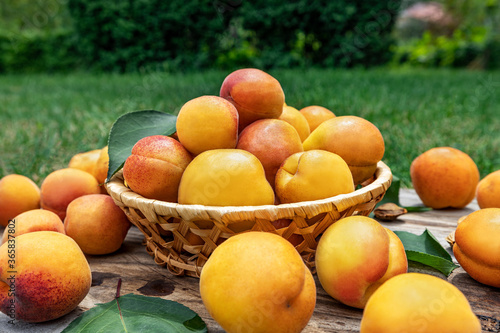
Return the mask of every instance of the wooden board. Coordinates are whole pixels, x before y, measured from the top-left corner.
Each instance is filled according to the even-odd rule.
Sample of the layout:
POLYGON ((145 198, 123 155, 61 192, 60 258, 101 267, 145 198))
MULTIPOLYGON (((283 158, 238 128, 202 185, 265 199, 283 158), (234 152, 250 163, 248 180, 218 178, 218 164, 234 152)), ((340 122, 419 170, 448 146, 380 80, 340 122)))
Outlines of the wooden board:
MULTIPOLYGON (((167 269, 157 265, 147 253, 142 243, 143 236, 134 226, 130 231, 122 248, 114 254, 105 256, 87 256, 93 273, 93 284, 89 294, 76 310, 61 318, 50 322, 38 324, 29 324, 16 321, 14 325, 8 323, 10 317, 0 314, 0 332, 61 332, 70 322, 84 311, 99 303, 109 302, 115 298, 118 280, 122 278, 121 295, 132 293, 159 297, 180 302, 198 313, 207 324, 210 332, 223 332, 222 328, 209 316, 199 296, 198 279, 189 277, 180 277, 172 276, 167 269)), ((480 318, 484 332, 500 332, 500 289, 482 285, 471 278, 462 268, 457 268, 447 280, 460 289, 468 299, 475 314, 480 318)), ((318 332, 358 332, 363 311, 340 304, 326 294, 315 277, 317 288, 317 304, 312 318, 303 332, 307 333, 318 332)), ((479 208, 473 202, 463 210, 444 210, 405 214, 393 222, 384 222, 383 225, 393 230, 404 230, 419 234, 427 228, 433 233, 443 246, 451 252, 450 246, 445 240, 446 236, 455 229, 458 219, 479 208)), ((420 201, 413 190, 402 190, 400 199, 402 204, 408 206, 421 205, 420 201)), ((422 271, 444 277, 438 273, 422 267, 412 267, 412 271, 422 271)))

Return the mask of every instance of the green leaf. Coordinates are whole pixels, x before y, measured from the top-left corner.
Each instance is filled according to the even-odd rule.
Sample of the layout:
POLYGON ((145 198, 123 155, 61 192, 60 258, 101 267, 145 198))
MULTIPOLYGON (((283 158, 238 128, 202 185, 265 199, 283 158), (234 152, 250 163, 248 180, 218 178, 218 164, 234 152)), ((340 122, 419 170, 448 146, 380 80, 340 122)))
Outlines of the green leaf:
POLYGON ((108 180, 122 167, 125 161, 131 153, 133 146, 141 139, 148 136, 157 135, 170 135, 176 132, 175 128, 177 116, 163 112, 152 110, 145 110, 127 113, 119 117, 115 122, 110 130, 108 142, 109 165, 107 179, 108 180))
POLYGON ((126 332, 130 333, 143 332, 207 332, 207 326, 200 317, 193 311, 180 303, 155 297, 151 297, 140 295, 128 294, 117 298, 110 302, 96 305, 95 307, 85 312, 71 323, 67 328, 63 330, 63 333, 119 333, 126 332))
POLYGON ((418 262, 436 269, 438 270, 447 276, 449 276, 453 270, 459 266, 453 263, 451 255, 447 252, 431 233, 427 229, 420 235, 416 235, 412 233, 404 231, 394 231, 403 243, 408 261, 413 261, 418 262))

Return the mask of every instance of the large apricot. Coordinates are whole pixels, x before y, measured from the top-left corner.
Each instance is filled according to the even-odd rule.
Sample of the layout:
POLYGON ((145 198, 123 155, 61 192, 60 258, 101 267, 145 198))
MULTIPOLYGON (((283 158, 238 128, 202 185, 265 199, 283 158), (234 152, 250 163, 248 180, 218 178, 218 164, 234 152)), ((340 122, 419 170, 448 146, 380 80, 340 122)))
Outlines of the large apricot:
POLYGON ((347 164, 340 156, 330 152, 322 150, 311 150, 309 151, 296 153, 287 158, 282 164, 276 175, 275 184, 275 191, 281 203, 288 203, 323 199, 341 194, 346 194, 355 191, 352 175, 347 164))
POLYGON ((476 190, 476 197, 478 205, 481 209, 486 208, 500 208, 500 170, 491 173, 479 181, 476 190))
POLYGON ((67 168, 54 171, 45 178, 41 186, 41 207, 55 213, 63 220, 64 220, 66 213, 66 209, 70 202, 83 195, 100 193, 99 185, 93 175, 81 170, 73 168, 67 168))
POLYGON ((228 100, 235 106, 238 111, 239 117, 239 131, 254 121, 267 118, 278 118, 282 112, 284 101, 284 93, 279 81, 267 73, 261 70, 253 68, 243 68, 235 71, 229 74, 224 80, 221 86, 220 92, 220 96, 228 100))
POLYGON ((360 333, 397 333, 401 332, 410 333, 453 333, 457 332, 464 333, 481 333, 481 326, 479 320, 474 314, 466 298, 461 291, 452 284, 440 278, 431 275, 419 273, 409 273, 398 275, 389 279, 376 290, 368 301, 363 312, 360 333))
POLYGON ((321 149, 326 150, 339 155, 346 161, 353 175, 354 184, 359 184, 373 176, 379 162, 383 157, 385 150, 384 140, 379 130, 374 124, 367 120, 356 116, 339 116, 323 122, 315 129, 303 143, 304 150, 321 149))
POLYGON ((316 105, 312 105, 303 108, 299 110, 302 115, 304 115, 309 125, 311 132, 315 130, 319 125, 325 121, 335 117, 336 116, 333 112, 326 108, 321 106, 316 105))
POLYGON ((481 283, 495 287, 500 288, 500 208, 485 208, 474 212, 468 215, 458 226, 455 233, 455 243, 453 247, 453 252, 458 262, 471 277, 481 283))
POLYGON ((285 121, 292 125, 297 131, 300 137, 302 142, 309 136, 310 132, 309 124, 305 116, 295 108, 290 106, 284 105, 282 113, 279 118, 280 119, 285 121))
POLYGON ((212 149, 228 149, 235 148, 238 140, 238 112, 232 103, 223 98, 216 96, 202 96, 191 100, 184 104, 179 112, 176 123, 177 135, 182 145, 190 152, 194 155, 198 155, 204 151, 212 149))
POLYGON ((121 246, 126 236, 131 225, 125 214, 114 202, 110 196, 101 194, 96 194, 92 195, 85 195, 74 200, 68 205, 66 217, 64 223, 66 234, 75 240, 85 254, 96 255, 102 255, 111 253, 117 251, 121 246))
POLYGON ((135 192, 147 198, 173 202, 177 202, 178 188, 183 172, 192 159, 188 151, 176 140, 168 136, 154 135, 142 139, 137 142, 132 149, 132 153, 126 160, 123 169, 123 173, 124 179, 129 187, 135 192))
POLYGON ((40 189, 31 179, 25 176, 16 174, 10 174, 0 179, 0 225, 6 227, 9 221, 9 220, 22 213, 29 210, 40 208, 40 189))
POLYGON ((303 151, 302 142, 297 132, 293 126, 284 121, 276 119, 261 119, 250 124, 241 132, 238 143, 236 148, 248 151, 257 157, 262 164, 265 170, 266 178, 270 184, 274 187, 276 174, 282 162, 292 154, 303 151))
POLYGON ((179 195, 178 202, 182 204, 196 204, 216 206, 246 206, 269 205, 274 204, 274 193, 271 185, 266 181, 264 169, 258 158, 249 152, 239 149, 217 149, 206 151, 195 157, 185 170, 179 186, 179 195))
POLYGON ((253 231, 232 236, 216 248, 205 264, 201 273, 199 285, 202 300, 209 313, 222 327, 227 333, 240 332, 268 332, 272 333, 289 332, 301 332, 307 324, 313 313, 316 302, 316 289, 313 276, 294 247, 285 239, 275 234, 264 232, 253 231))
POLYGON ((413 160, 410 169, 410 174, 413 186, 424 205, 436 209, 449 208, 462 208, 471 202, 474 198, 480 175, 476 165, 469 155, 457 149, 449 147, 435 147, 423 153, 413 160))
POLYGON ((406 273, 408 268, 407 259, 403 245, 399 238, 391 231, 369 217, 361 216, 351 216, 340 220, 329 226, 320 239, 317 248, 315 261, 319 280, 324 289, 330 296, 343 303, 352 307, 363 308, 373 293, 387 280, 396 275, 406 273))
POLYGON ((62 233, 50 231, 38 231, 21 235, 3 244, 0 248, 0 311, 14 319, 29 322, 43 322, 58 318, 68 313, 76 308, 89 292, 92 280, 91 272, 88 262, 76 242, 62 233), (15 250, 14 259, 12 259, 12 244, 15 244, 15 250))
POLYGON ((2 243, 4 243, 12 238, 26 233, 40 231, 53 231, 65 234, 63 222, 58 215, 48 210, 39 209, 35 209, 20 214, 14 218, 3 232, 2 243))

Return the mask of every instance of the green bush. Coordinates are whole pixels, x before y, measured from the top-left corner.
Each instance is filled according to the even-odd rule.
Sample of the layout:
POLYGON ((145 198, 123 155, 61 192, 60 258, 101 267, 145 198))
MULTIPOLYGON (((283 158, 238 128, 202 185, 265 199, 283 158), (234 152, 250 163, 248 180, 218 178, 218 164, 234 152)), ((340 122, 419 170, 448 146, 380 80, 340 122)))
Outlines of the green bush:
POLYGON ((144 67, 159 66, 171 69, 190 69, 214 67, 225 68, 248 66, 264 68, 301 66, 305 65, 347 67, 381 65, 390 59, 389 47, 392 42, 390 33, 402 0, 358 0, 354 1, 340 0, 333 2, 324 0, 312 2, 303 0, 292 1, 192 0, 126 0, 109 1, 105 0, 67 0, 78 36, 79 49, 88 66, 107 71, 133 71, 144 67))
POLYGON ((0 31, 0 72, 5 72, 9 73, 14 72, 56 72, 73 70, 79 65, 79 56, 76 51, 74 33, 70 30, 58 30, 49 32, 45 31, 22 31, 15 33, 4 31, 0 31))

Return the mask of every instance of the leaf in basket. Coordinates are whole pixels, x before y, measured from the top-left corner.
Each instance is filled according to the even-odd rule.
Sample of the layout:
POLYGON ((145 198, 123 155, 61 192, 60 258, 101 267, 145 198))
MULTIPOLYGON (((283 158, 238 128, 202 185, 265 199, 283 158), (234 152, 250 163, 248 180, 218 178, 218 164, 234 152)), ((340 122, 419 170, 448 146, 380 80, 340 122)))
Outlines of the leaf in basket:
POLYGON ((412 233, 404 231, 394 231, 403 243, 406 253, 408 261, 414 261, 429 266, 438 270, 447 276, 449 276, 453 270, 459 266, 453 263, 451 255, 446 250, 427 229, 420 235, 416 235, 412 233))
POLYGON ((168 113, 152 110, 144 110, 127 113, 119 117, 113 125, 110 131, 108 141, 109 166, 108 170, 107 179, 108 181, 123 165, 128 156, 130 156, 132 148, 136 142, 145 137, 153 135, 170 135, 176 132, 176 116, 168 113))
POLYGON ((204 322, 195 312, 183 305, 174 301, 166 300, 159 298, 132 294, 129 294, 119 297, 110 302, 96 305, 95 307, 85 312, 71 323, 67 328, 63 330, 63 333, 87 333, 104 332, 108 333, 129 332, 207 332, 207 328, 204 322))

